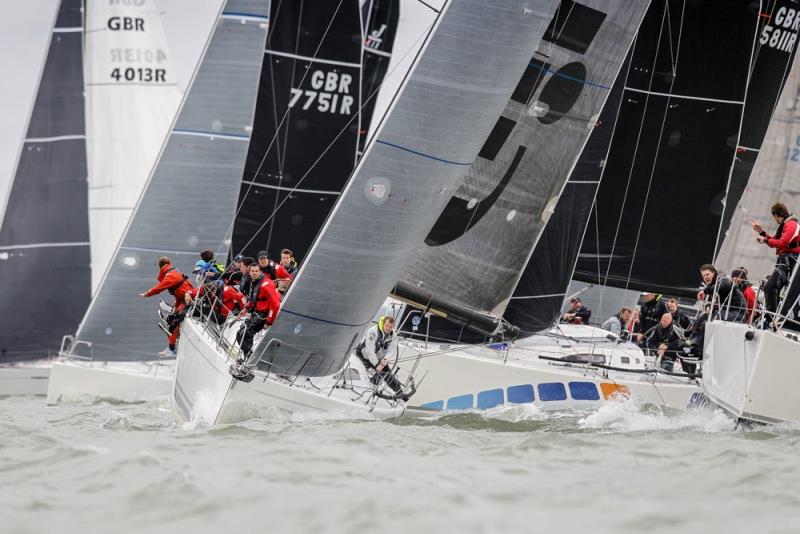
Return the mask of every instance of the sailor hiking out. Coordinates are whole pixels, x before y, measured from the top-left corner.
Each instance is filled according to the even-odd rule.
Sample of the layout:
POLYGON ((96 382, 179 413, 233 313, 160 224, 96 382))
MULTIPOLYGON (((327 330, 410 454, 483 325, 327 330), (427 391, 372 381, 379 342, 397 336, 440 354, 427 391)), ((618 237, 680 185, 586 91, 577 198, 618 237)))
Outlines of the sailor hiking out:
POLYGON ((261 271, 261 267, 257 262, 249 266, 250 290, 245 308, 240 316, 247 319, 242 329, 238 332, 237 337, 244 358, 248 357, 253 345, 254 336, 267 325, 273 325, 280 309, 281 299, 272 280, 261 271))
POLYGON ((185 301, 188 306, 194 299, 200 299, 200 304, 197 308, 203 315, 207 315, 217 324, 224 324, 230 314, 245 307, 244 296, 232 286, 225 284, 222 279, 214 281, 207 281, 201 286, 186 293, 185 297, 185 301))
POLYGON ((390 357, 396 353, 398 344, 396 335, 394 331, 394 319, 390 316, 382 316, 377 325, 372 326, 355 349, 356 354, 364 364, 367 369, 373 369, 375 373, 371 379, 374 384, 380 384, 383 380, 397 395, 401 395, 403 391, 402 385, 390 370, 390 357))
POLYGON ((796 217, 790 214, 786 205, 777 201, 771 208, 771 214, 778 226, 774 235, 768 234, 756 220, 751 220, 751 226, 758 234, 757 241, 775 249, 777 260, 772 273, 764 286, 765 308, 769 315, 767 323, 772 322, 772 314, 777 313, 780 292, 789 282, 800 251, 800 226, 796 217))
POLYGON ((164 256, 159 259, 157 263, 159 267, 158 284, 141 294, 142 297, 151 297, 166 290, 176 298, 171 313, 166 319, 167 324, 168 346, 160 355, 165 356, 174 356, 176 352, 176 345, 180 332, 180 324, 185 314, 186 306, 186 294, 194 288, 186 276, 175 268, 168 257, 164 256))

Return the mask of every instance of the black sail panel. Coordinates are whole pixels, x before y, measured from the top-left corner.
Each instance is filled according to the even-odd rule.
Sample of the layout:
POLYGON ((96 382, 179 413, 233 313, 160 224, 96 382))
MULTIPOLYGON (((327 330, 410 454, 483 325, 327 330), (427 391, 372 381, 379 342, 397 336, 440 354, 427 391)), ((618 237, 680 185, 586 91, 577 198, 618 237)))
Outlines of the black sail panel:
POLYGON ((29 123, 0 230, 0 278, 7 282, 0 298, 0 309, 4 310, 3 326, 0 330, 0 354, 4 359, 46 356, 48 352, 57 350, 63 333, 75 331, 89 301, 91 280, 87 196, 87 175, 83 85, 82 42, 82 2, 78 0, 62 0, 29 123), (34 313, 23 312, 20 308, 24 304, 33 306, 34 313))
POLYGON ((361 70, 361 19, 359 1, 329 2, 323 0, 306 0, 302 2, 272 2, 271 23, 262 70, 252 138, 242 182, 238 212, 233 229, 232 250, 254 256, 259 250, 266 249, 275 257, 282 247, 290 247, 298 259, 302 258, 318 232, 354 167, 358 143, 361 70))
POLYGON ((361 113, 361 122, 359 134, 359 153, 363 152, 367 139, 376 103, 378 91, 387 73, 392 54, 399 17, 400 5, 399 0, 374 0, 365 4, 365 9, 369 4, 369 10, 365 19, 365 27, 363 53, 363 69, 361 91, 362 104, 361 113))
POLYGON ((678 293, 697 286, 697 266, 711 259, 723 209, 723 200, 742 116, 758 12, 757 5, 747 1, 727 2, 722 10, 719 2, 688 2, 665 0, 653 3, 641 28, 632 59, 631 74, 624 92, 617 125, 590 224, 597 225, 586 233, 596 237, 584 239, 575 274, 575 279, 627 288, 678 293))
POLYGON ((561 194, 553 212, 526 266, 504 315, 505 319, 524 333, 538 332, 550 328, 558 318, 572 274, 600 181, 614 130, 623 90, 630 66, 630 54, 620 72, 593 131, 561 194))

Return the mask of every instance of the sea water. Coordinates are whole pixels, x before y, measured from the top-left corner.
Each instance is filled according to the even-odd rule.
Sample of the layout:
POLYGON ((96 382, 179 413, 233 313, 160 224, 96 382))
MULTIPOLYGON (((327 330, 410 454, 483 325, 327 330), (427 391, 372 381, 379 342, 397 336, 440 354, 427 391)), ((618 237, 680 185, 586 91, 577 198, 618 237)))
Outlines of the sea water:
POLYGON ((800 533, 800 429, 792 427, 739 428, 721 412, 706 408, 678 411, 629 403, 609 404, 593 412, 547 413, 522 405, 475 413, 445 414, 437 417, 380 422, 264 411, 242 415, 251 419, 214 428, 175 425, 168 401, 124 405, 101 402, 46 406, 43 398, 0 398, 0 532, 160 532, 232 534, 242 532, 503 532, 653 532, 800 533))

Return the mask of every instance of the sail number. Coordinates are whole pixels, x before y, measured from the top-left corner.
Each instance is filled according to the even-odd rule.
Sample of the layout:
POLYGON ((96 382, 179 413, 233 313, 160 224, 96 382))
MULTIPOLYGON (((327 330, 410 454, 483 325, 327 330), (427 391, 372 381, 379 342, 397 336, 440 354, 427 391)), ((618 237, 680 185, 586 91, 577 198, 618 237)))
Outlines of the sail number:
POLYGON ((302 106, 303 111, 315 106, 317 111, 325 113, 351 114, 355 98, 349 94, 353 78, 350 74, 331 71, 315 70, 310 77, 311 89, 291 88, 291 99, 288 107, 302 106))
POLYGON ((111 78, 118 82, 122 81, 133 82, 166 82, 166 69, 160 68, 136 68, 131 67, 123 69, 119 68, 114 68, 111 73, 111 78))
POLYGON ((772 25, 767 24, 762 29, 759 41, 761 45, 766 45, 772 48, 787 52, 791 52, 796 41, 798 29, 800 29, 800 11, 792 8, 781 7, 777 11, 774 17, 771 21, 772 25))

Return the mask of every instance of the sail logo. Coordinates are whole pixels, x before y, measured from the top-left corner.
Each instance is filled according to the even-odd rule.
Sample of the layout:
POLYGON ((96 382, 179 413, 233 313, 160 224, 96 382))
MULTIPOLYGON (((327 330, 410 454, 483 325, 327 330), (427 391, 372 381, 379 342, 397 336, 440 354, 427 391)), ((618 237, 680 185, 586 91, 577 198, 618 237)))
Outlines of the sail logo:
POLYGON ((301 105, 303 110, 308 110, 313 107, 319 112, 346 115, 352 114, 353 105, 355 101, 354 97, 349 93, 353 79, 352 75, 334 70, 328 71, 318 69, 310 74, 310 89, 291 88, 292 97, 289 103, 289 108, 301 105))
POLYGON ((793 49, 797 36, 798 29, 800 29, 800 11, 792 8, 788 8, 784 6, 778 9, 772 21, 772 25, 766 24, 762 29, 759 39, 759 43, 782 51, 791 53, 793 49))
POLYGON ((367 38, 365 45, 366 47, 374 49, 379 49, 383 42, 383 35, 387 28, 387 24, 382 24, 379 28, 372 31, 367 38))

